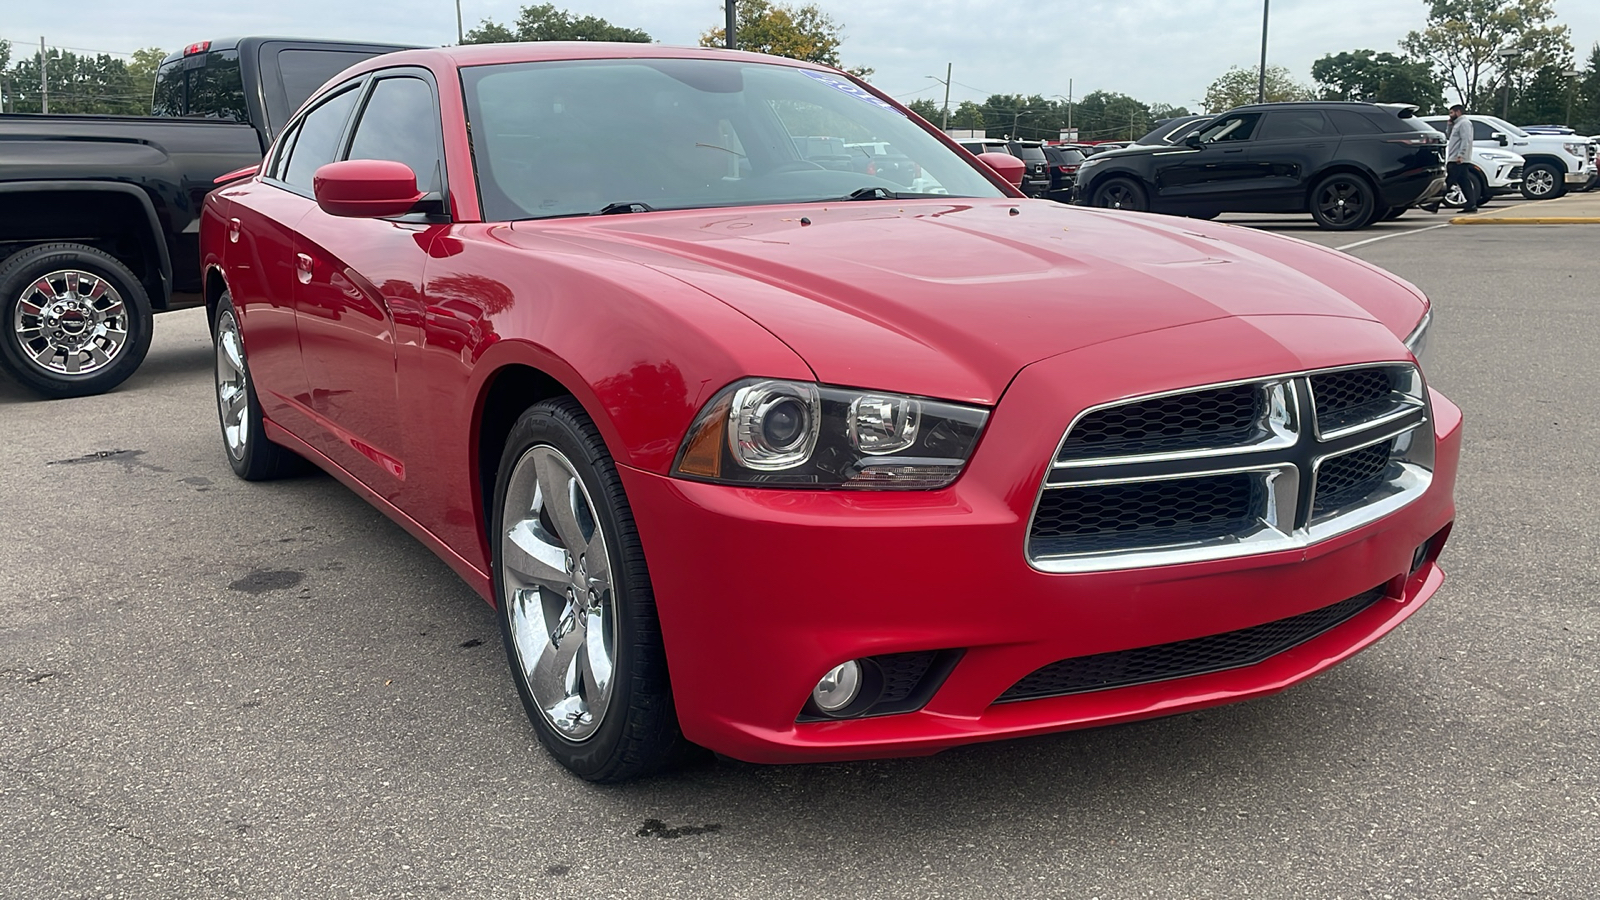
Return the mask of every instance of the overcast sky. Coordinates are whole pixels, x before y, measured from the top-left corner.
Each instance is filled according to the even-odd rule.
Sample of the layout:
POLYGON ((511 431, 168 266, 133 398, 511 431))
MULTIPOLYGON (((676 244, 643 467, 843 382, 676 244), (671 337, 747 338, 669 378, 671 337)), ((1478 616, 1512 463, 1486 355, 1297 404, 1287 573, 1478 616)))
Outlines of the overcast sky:
MULTIPOLYGON (((1231 66, 1254 67, 1259 53, 1262 0, 1075 0, 1068 2, 969 0, 816 0, 844 28, 843 63, 874 67, 873 83, 901 100, 943 97, 943 87, 925 76, 944 75, 946 63, 954 63, 951 104, 996 93, 1063 95, 1103 90, 1127 93, 1146 101, 1197 107, 1208 83, 1231 66)), ((345 38, 435 45, 455 42, 454 0, 277 0, 250 4, 202 0, 57 0, 53 2, 5 0, 6 14, 0 18, 0 38, 35 46, 42 34, 49 45, 126 53, 147 45, 172 50, 194 40, 244 34, 345 38)), ((1284 65, 1307 84, 1312 61, 1327 53, 1362 48, 1392 50, 1407 31, 1422 26, 1428 4, 1422 0, 1276 0, 1272 5, 1268 63, 1284 65)), ((555 0, 557 6, 643 29, 665 44, 695 44, 701 32, 722 21, 722 5, 716 0, 555 0)), ((1600 0, 1554 0, 1559 21, 1569 26, 1581 61, 1600 36, 1600 0)), ((468 29, 486 17, 509 23, 524 3, 519 0, 460 0, 468 29)))

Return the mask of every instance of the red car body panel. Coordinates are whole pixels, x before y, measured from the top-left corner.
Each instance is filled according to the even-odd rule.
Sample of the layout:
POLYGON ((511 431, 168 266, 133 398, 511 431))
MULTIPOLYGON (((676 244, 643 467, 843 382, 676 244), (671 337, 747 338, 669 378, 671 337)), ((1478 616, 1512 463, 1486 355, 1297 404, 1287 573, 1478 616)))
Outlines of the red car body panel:
POLYGON ((1461 415, 1443 396, 1431 394, 1437 460, 1425 494, 1382 520, 1299 550, 1126 571, 1052 575, 1029 566, 1024 549, 1031 510, 1063 431, 1081 410, 1124 397, 1356 363, 1412 361, 1401 341, 1427 308, 1420 292, 1383 271, 1320 247, 1230 226, 1029 201, 984 168, 1003 198, 748 207, 497 224, 482 222, 457 67, 545 59, 641 57, 730 58, 729 53, 642 45, 552 44, 414 50, 370 59, 340 77, 397 66, 427 68, 439 84, 450 223, 335 218, 261 175, 214 191, 202 221, 202 264, 232 295, 270 437, 314 460, 425 542, 491 602, 489 545, 480 446, 486 403, 503 372, 534 369, 561 385, 589 411, 617 463, 650 566, 680 720, 689 739, 748 761, 788 761, 927 753, 962 743, 1149 717, 1274 692, 1356 653, 1412 614, 1443 580, 1434 558, 1451 523, 1461 415), (896 391, 994 407, 965 473, 945 490, 890 492, 762 489, 674 479, 670 466, 696 413, 720 388, 749 375, 896 391), (1222 633, 1314 610, 1384 584, 1389 598, 1302 645, 1247 668, 1108 691, 997 705, 995 699, 1022 676, 1054 660, 1222 633), (819 676, 843 660, 881 653, 951 648, 965 655, 922 711, 832 723, 795 721, 819 676), (1413 570, 1413 552, 1434 536, 1427 562, 1413 570))

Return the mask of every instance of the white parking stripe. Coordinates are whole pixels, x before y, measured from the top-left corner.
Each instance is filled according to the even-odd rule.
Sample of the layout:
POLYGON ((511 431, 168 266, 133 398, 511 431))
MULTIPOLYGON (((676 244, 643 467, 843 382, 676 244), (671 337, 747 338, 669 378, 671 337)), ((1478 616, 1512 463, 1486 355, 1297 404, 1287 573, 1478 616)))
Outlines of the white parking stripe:
POLYGON ((1448 222, 1402 232, 1387 234, 1334 248, 1340 251, 1344 251, 1372 243, 1396 237, 1420 233, 1450 226, 1448 222))

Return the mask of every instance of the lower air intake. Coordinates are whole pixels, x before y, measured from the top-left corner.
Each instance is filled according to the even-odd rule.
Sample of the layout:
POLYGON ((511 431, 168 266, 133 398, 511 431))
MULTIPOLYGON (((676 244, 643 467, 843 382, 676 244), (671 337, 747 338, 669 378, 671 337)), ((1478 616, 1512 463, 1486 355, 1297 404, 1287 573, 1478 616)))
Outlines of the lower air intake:
POLYGON ((1335 604, 1300 615, 1226 633, 1165 644, 1066 659, 1044 666, 1020 680, 997 699, 997 704, 1104 690, 1204 674, 1256 664, 1305 642, 1350 619, 1384 597, 1384 589, 1379 587, 1335 604))

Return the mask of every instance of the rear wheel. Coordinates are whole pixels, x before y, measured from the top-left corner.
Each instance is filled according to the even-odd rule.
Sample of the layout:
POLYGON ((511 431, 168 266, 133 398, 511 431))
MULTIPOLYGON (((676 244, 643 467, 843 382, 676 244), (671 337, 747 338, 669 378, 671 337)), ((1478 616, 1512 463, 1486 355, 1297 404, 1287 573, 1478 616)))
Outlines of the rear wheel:
POLYGON ((119 385, 138 368, 150 347, 152 332, 152 306, 143 285, 119 260, 91 246, 69 243, 36 244, 9 257, 0 270, 0 365, 21 383, 50 398, 66 398, 103 393, 119 385))
POLYGON ((1521 189, 1523 196, 1530 200, 1556 199, 1565 193, 1564 172, 1554 164, 1549 162, 1537 162, 1527 166, 1524 171, 1524 178, 1521 189))
POLYGON ((303 472, 308 465, 301 457, 266 437, 260 403, 251 379, 237 316, 229 294, 225 292, 219 300, 213 333, 215 352, 215 387, 224 448, 230 466, 239 478, 249 481, 269 480, 303 472))
POLYGON ((562 765, 588 781, 617 783, 676 764, 696 751, 679 731, 650 580, 636 528, 614 464, 593 422, 575 399, 563 398, 538 403, 521 416, 508 437, 501 459, 492 515, 493 579, 508 662, 525 711, 542 743, 562 765))
POLYGON ((1138 183, 1126 178, 1113 178, 1095 188, 1092 198, 1092 205, 1104 208, 1143 211, 1149 210, 1148 201, 1145 191, 1138 183))
POLYGON ((1321 180, 1312 191, 1310 209, 1312 216, 1320 227, 1331 230, 1354 230, 1367 226, 1379 211, 1376 206, 1374 190, 1364 178, 1352 173, 1336 173, 1321 180))

